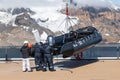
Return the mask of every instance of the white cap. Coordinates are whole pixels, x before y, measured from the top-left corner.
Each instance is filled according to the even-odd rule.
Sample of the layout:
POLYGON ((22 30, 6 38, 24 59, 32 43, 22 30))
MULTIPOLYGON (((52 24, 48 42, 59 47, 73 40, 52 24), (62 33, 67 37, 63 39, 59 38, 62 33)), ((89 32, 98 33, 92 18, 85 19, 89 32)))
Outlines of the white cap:
POLYGON ((24 45, 26 43, 28 43, 28 41, 24 41, 24 45))

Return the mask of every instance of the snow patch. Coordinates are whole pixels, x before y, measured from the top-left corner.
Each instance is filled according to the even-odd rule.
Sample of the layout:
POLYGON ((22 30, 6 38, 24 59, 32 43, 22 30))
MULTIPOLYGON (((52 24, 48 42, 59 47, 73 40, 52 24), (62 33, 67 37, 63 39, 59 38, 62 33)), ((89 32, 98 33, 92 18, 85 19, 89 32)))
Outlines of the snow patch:
MULTIPOLYGON (((49 20, 45 22, 38 21, 40 22, 37 23, 41 26, 43 26, 49 29, 54 32, 60 31, 66 33, 70 30, 67 29, 70 27, 66 27, 65 23, 66 24, 65 20, 66 22, 66 15, 61 13, 60 11, 63 6, 62 6, 61 5, 63 5, 63 3, 60 3, 62 4, 57 6, 48 7, 50 6, 46 7, 48 6, 44 7, 37 8, 39 7, 34 8, 36 7, 33 8, 31 9, 37 13, 35 15, 31 15, 31 17, 35 19, 37 21, 39 19, 40 19, 44 20, 48 18, 49 20), (62 7, 60 8, 60 6, 62 7)), ((70 22, 72 23, 67 25, 69 26, 72 26, 76 24, 77 24, 78 19, 77 18, 75 17, 70 17, 72 18, 76 18, 76 19, 71 20, 75 23, 70 22)))
POLYGON ((108 33, 106 33, 105 36, 110 36, 110 34, 108 33))
POLYGON ((3 23, 8 24, 10 21, 12 17, 12 15, 5 12, 0 12, 0 22, 3 23))
POLYGON ((25 29, 27 32, 29 28, 28 26, 27 26, 22 26, 24 30, 25 29))

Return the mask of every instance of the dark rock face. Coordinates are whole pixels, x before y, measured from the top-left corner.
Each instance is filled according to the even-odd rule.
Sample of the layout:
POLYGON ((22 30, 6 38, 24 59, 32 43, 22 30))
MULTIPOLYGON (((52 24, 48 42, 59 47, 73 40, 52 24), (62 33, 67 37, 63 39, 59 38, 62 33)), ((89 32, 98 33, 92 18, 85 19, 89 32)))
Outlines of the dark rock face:
POLYGON ((13 8, 15 9, 11 8, 5 9, 0 9, 1 12, 5 12, 10 13, 13 15, 15 15, 26 12, 31 14, 35 14, 36 13, 29 8, 26 8, 22 7, 20 8, 13 8))
POLYGON ((34 14, 36 13, 29 8, 25 8, 21 7, 23 8, 14 8, 12 12, 12 15, 18 14, 26 12, 29 12, 30 14, 34 14))
POLYGON ((111 12, 111 9, 110 9, 106 7, 102 8, 96 8, 88 6, 86 7, 81 7, 81 9, 87 11, 91 13, 95 13, 96 14, 102 12, 107 12, 105 11, 110 12, 111 12))
POLYGON ((23 14, 16 17, 15 22, 16 25, 21 25, 30 26, 32 24, 36 23, 34 19, 31 18, 29 14, 25 13, 23 13, 23 14))

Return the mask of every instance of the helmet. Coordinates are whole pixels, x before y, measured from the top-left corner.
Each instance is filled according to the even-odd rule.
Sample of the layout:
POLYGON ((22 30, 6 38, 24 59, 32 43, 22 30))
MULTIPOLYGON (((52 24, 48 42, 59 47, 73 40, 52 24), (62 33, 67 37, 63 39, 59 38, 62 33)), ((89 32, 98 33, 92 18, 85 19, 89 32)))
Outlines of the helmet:
POLYGON ((47 43, 48 41, 49 46, 53 46, 55 43, 55 38, 51 35, 50 34, 47 38, 47 43))
POLYGON ((28 43, 28 41, 24 41, 24 44, 28 43))

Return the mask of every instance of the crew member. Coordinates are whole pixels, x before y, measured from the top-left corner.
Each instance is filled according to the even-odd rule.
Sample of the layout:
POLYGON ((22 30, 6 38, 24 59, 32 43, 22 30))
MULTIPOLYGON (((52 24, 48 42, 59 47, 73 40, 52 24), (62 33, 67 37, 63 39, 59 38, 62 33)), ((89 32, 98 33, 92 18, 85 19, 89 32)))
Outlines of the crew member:
POLYGON ((47 71, 46 67, 48 66, 50 71, 57 71, 54 69, 53 60, 52 47, 54 43, 53 38, 52 36, 48 36, 47 42, 44 46, 44 58, 43 71, 47 71))
POLYGON ((52 47, 47 44, 45 44, 44 49, 45 49, 44 54, 44 58, 43 71, 47 71, 46 67, 47 69, 47 65, 50 71, 55 71, 53 63, 53 56, 51 50, 52 47))
POLYGON ((22 60, 22 71, 25 72, 27 71, 30 72, 32 71, 30 67, 29 52, 28 41, 24 41, 24 45, 22 46, 20 50, 22 54, 23 59, 22 60))
POLYGON ((41 46, 40 43, 36 43, 34 46, 35 54, 35 59, 36 71, 39 71, 41 66, 40 65, 40 64, 42 60, 41 57, 42 59, 41 55, 42 56, 41 50, 41 46))

